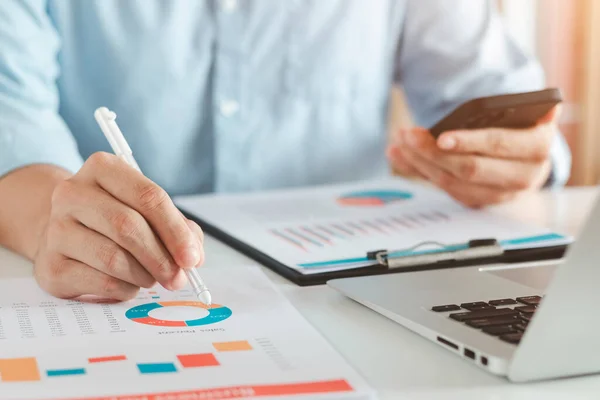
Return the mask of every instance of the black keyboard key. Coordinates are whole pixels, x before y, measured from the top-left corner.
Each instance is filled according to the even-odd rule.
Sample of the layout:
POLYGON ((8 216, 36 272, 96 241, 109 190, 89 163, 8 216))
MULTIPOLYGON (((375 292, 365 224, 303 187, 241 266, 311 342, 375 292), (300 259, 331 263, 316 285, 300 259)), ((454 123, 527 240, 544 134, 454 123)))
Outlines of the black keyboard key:
POLYGON ((520 331, 524 332, 526 330, 527 326, 528 325, 524 323, 520 323, 513 326, 515 327, 515 328, 520 331))
POLYGON ((528 323, 530 322, 533 315, 534 314, 520 314, 519 317, 522 320, 526 323, 528 323))
POLYGON ((515 317, 498 317, 500 318, 479 319, 467 321, 466 324, 474 328, 481 329, 487 327, 502 325, 512 324, 516 324, 522 322, 515 317))
POLYGON ((523 334, 524 333, 518 332, 520 333, 512 333, 501 335, 499 338, 504 341, 513 344, 519 344, 522 338, 523 334))
POLYGON ((460 306, 465 309, 472 311, 476 310, 481 309, 489 308, 490 307, 487 303, 479 301, 480 302, 462 303, 460 306))
POLYGON ((516 302, 514 299, 507 298, 505 299, 492 300, 487 303, 492 306, 510 305, 517 304, 517 300, 516 302))
POLYGON ((515 307, 514 310, 519 312, 522 313, 528 314, 532 314, 536 311, 536 307, 534 306, 522 306, 518 307, 515 307))
POLYGON ((452 304, 448 304, 450 305, 447 305, 435 306, 430 309, 435 312, 444 312, 460 310, 461 308, 460 306, 452 304))
POLYGON ((489 309, 493 309, 496 307, 491 306, 486 304, 485 306, 474 306, 468 309, 469 311, 473 311, 489 309))
POLYGON ((542 297, 538 296, 529 296, 525 297, 518 297, 516 300, 519 302, 523 304, 530 305, 537 305, 541 303, 542 297))
POLYGON ((482 329, 483 332, 492 335, 496 336, 503 335, 511 333, 515 333, 520 332, 512 325, 505 325, 501 326, 495 326, 489 327, 482 329))
POLYGON ((460 322, 464 322, 469 320, 482 319, 504 316, 517 316, 518 312, 511 309, 503 309, 489 308, 491 309, 486 309, 469 312, 466 312, 450 314, 449 317, 455 320, 460 322))

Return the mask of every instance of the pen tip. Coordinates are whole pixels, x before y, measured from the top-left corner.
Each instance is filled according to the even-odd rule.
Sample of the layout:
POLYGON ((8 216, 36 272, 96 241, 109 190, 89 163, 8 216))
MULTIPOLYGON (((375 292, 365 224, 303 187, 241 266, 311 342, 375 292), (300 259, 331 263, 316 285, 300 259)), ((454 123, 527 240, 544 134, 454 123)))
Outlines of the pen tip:
POLYGON ((198 294, 198 298, 205 304, 209 307, 207 308, 212 308, 212 298, 209 291, 204 291, 198 294))

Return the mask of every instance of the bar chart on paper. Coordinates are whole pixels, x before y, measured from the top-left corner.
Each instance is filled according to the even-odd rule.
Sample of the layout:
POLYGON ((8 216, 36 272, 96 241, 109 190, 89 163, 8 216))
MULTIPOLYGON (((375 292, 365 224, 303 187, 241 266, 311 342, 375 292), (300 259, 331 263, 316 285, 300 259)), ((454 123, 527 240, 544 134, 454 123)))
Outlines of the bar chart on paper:
POLYGON ((340 243, 347 243, 351 241, 362 241, 366 238, 385 237, 404 233, 408 235, 414 230, 437 226, 439 227, 452 222, 451 216, 445 213, 437 211, 431 211, 404 215, 390 215, 385 217, 356 220, 343 220, 332 222, 278 228, 268 230, 272 235, 284 244, 306 252, 334 246, 340 243))
POLYGON ((99 299, 60 300, 52 298, 41 291, 32 279, 18 279, 8 282, 0 282, 0 349, 0 398, 28 399, 32 398, 125 399, 151 399, 169 396, 173 398, 258 398, 266 396, 330 395, 336 398, 351 398, 371 392, 360 377, 318 334, 273 287, 258 269, 237 267, 234 274, 226 270, 204 270, 203 277, 223 303, 209 307, 195 300, 191 291, 170 292, 161 288, 141 291, 137 298, 128 303, 116 303, 99 299))
MULTIPOLYGON (((192 368, 214 367, 221 366, 219 359, 219 353, 226 352, 231 353, 252 351, 256 348, 258 352, 266 344, 258 341, 256 345, 252 345, 247 339, 234 341, 209 343, 205 353, 194 353, 174 354, 150 363, 145 356, 143 361, 136 361, 135 356, 124 354, 115 354, 90 357, 86 357, 82 354, 78 356, 78 362, 73 362, 70 368, 43 368, 44 361, 40 362, 37 357, 11 358, 0 358, 0 382, 24 382, 41 381, 45 377, 49 378, 93 374, 98 374, 98 365, 104 365, 111 369, 120 368, 123 373, 133 375, 176 373, 185 369, 192 368)), ((236 363, 235 357, 228 357, 226 362, 236 363)), ((88 350, 88 354, 94 353, 94 350, 88 350)), ((41 356, 41 361, 48 357, 41 356)), ((52 363, 47 359, 45 363, 52 363)))
POLYGON ((377 262, 367 257, 370 252, 384 249, 408 257, 416 247, 428 252, 433 248, 455 247, 475 239, 494 239, 511 247, 548 247, 567 244, 571 239, 542 228, 528 225, 499 216, 485 210, 471 210, 459 204, 441 191, 403 179, 382 179, 384 180, 278 190, 264 193, 210 196, 191 196, 176 199, 177 205, 219 231, 222 237, 234 239, 230 243, 244 243, 239 249, 252 249, 254 254, 261 253, 282 265, 306 275, 372 266, 377 262))

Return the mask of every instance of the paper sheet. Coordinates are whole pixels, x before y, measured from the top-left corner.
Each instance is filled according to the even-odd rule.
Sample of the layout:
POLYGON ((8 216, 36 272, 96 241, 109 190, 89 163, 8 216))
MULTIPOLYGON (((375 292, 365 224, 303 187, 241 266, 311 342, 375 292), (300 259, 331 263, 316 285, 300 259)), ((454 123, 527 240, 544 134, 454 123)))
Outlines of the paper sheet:
POLYGON ((463 207, 441 192, 403 179, 387 179, 380 181, 266 192, 250 194, 192 196, 175 198, 176 204, 185 210, 290 267, 304 274, 363 267, 374 263, 365 259, 367 252, 377 250, 403 250, 421 242, 432 241, 448 244, 465 243, 472 239, 495 238, 507 249, 550 246, 569 243, 571 239, 538 227, 530 226, 483 211, 477 211, 463 207))
POLYGON ((59 300, 43 293, 32 279, 17 279, 0 281, 0 399, 66 399, 70 398, 101 399, 204 399, 261 398, 276 395, 304 398, 343 399, 366 398, 373 394, 363 380, 274 287, 257 267, 206 268, 201 273, 218 304, 210 310, 195 300, 190 290, 171 292, 159 287, 141 292, 137 299, 124 303, 103 303, 59 300))

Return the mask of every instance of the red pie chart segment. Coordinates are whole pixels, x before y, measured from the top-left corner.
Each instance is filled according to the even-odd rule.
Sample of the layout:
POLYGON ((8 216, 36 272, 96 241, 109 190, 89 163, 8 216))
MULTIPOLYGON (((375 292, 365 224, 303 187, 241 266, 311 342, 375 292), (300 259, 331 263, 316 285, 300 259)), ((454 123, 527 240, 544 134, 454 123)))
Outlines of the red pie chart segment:
POLYGON ((402 202, 410 199, 413 197, 412 193, 398 190, 369 190, 367 191, 360 191, 346 194, 341 196, 337 199, 337 203, 343 206, 368 207, 382 207, 393 203, 402 202))

